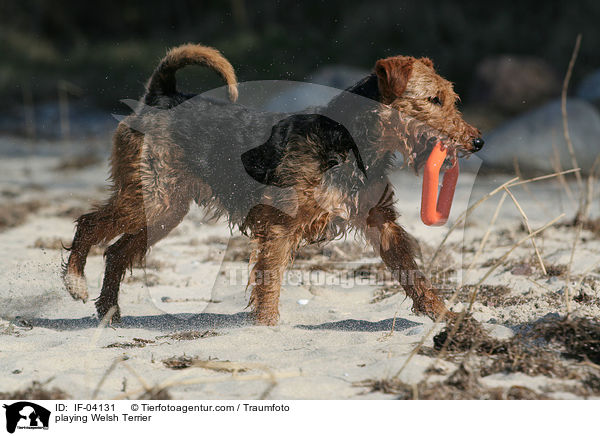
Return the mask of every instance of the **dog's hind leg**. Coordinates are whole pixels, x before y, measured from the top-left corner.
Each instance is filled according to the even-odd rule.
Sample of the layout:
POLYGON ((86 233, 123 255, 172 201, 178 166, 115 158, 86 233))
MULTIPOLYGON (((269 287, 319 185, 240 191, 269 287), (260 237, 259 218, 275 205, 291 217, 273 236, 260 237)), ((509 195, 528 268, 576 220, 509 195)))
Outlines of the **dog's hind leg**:
POLYGON ((120 238, 106 250, 105 255, 106 262, 104 278, 100 296, 95 303, 99 319, 102 319, 109 311, 114 306, 115 312, 112 316, 111 320, 115 322, 120 321, 120 312, 118 304, 118 295, 121 281, 125 274, 127 268, 131 266, 136 259, 143 257, 147 249, 147 231, 144 229, 136 234, 125 234, 120 238))
POLYGON ((115 237, 122 232, 115 224, 113 203, 111 201, 94 212, 88 213, 81 216, 77 219, 77 229, 71 246, 68 260, 63 266, 63 278, 66 288, 75 300, 80 299, 86 302, 88 298, 88 294, 84 272, 86 261, 91 247, 103 241, 107 241, 115 237))
POLYGON ((189 209, 189 201, 167 210, 135 234, 125 234, 107 249, 105 253, 106 262, 104 278, 100 296, 95 303, 99 319, 103 318, 113 306, 116 312, 112 315, 111 322, 120 322, 120 311, 118 303, 118 296, 121 282, 128 268, 131 268, 134 264, 142 261, 148 248, 166 236, 182 221, 189 209))

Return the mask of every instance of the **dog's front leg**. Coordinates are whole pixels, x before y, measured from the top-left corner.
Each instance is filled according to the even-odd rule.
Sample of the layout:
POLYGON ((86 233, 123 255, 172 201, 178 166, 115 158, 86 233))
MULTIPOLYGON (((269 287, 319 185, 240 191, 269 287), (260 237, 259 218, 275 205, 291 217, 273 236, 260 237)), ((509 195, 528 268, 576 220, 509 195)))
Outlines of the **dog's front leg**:
POLYGON ((400 282, 406 293, 413 301, 413 311, 427 315, 434 320, 441 316, 452 316, 452 312, 448 311, 443 303, 431 288, 429 281, 419 269, 415 261, 413 242, 403 228, 393 221, 388 221, 377 227, 370 227, 366 230, 368 239, 374 247, 379 250, 379 254, 386 265, 400 282))
POLYGON ((256 324, 265 325, 276 325, 279 319, 279 299, 283 275, 291 257, 292 249, 294 245, 294 239, 288 236, 268 236, 259 238, 257 250, 257 260, 251 273, 249 285, 253 285, 249 305, 253 307, 252 316, 256 324))
POLYGON ((368 240, 379 254, 386 265, 400 282, 408 297, 412 299, 414 312, 424 314, 435 320, 439 317, 449 317, 455 315, 446 309, 445 305, 431 288, 429 281, 419 269, 415 260, 416 242, 396 221, 398 214, 393 207, 393 193, 389 185, 380 185, 375 187, 363 197, 363 212, 360 224, 368 240), (383 192, 376 204, 369 203, 367 199, 372 200, 375 193, 383 192))

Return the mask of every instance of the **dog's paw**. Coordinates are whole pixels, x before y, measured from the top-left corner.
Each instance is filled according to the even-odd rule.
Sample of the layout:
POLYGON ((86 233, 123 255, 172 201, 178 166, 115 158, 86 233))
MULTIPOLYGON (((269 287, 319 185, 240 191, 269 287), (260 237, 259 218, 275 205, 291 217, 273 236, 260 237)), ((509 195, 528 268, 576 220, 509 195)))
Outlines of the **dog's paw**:
POLYGON ((413 312, 425 315, 435 321, 439 319, 443 319, 448 320, 453 319, 456 315, 455 313, 448 310, 444 304, 434 292, 430 290, 426 290, 423 294, 417 297, 413 301, 413 312))
POLYGON ((120 309, 118 304, 107 304, 103 302, 100 299, 95 302, 98 318, 102 322, 106 317, 108 324, 119 323, 121 322, 121 318, 120 309))
POLYGON ((270 311, 262 310, 255 310, 250 313, 250 318, 255 325, 274 326, 278 324, 279 320, 279 313, 270 311))
POLYGON ((68 291, 75 300, 81 300, 85 303, 89 298, 88 294, 86 281, 84 276, 74 274, 66 273, 63 278, 65 286, 68 291))

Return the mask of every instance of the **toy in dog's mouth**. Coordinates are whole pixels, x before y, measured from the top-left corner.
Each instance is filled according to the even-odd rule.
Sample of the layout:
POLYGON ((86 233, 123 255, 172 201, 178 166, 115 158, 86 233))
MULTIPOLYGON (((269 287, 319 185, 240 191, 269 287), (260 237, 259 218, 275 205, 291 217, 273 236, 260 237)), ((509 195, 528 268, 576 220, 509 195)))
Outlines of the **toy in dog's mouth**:
POLYGON ((445 147, 441 141, 437 141, 430 154, 424 166, 423 181, 421 204, 421 218, 424 224, 430 226, 439 226, 443 225, 447 222, 452 204, 453 199, 459 172, 459 166, 455 147, 445 147), (442 186, 438 194, 438 184, 440 171, 447 166, 451 167, 445 171, 442 186))

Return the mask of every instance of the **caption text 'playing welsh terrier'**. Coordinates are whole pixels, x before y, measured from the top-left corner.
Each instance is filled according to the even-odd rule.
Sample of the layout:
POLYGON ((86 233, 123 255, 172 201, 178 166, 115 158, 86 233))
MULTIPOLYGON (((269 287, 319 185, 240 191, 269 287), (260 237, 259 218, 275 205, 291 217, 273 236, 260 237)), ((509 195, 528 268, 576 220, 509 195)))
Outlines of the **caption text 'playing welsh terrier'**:
POLYGON ((147 83, 147 92, 132 114, 121 121, 115 135, 112 156, 112 196, 92 212, 81 216, 64 270, 65 285, 75 299, 89 299, 83 270, 91 246, 119 237, 105 252, 106 268, 100 296, 95 302, 99 318, 111 313, 113 322, 119 321, 118 292, 126 270, 143 259, 149 247, 171 232, 184 219, 192 201, 228 218, 231 225, 250 235, 256 243, 251 260, 254 264, 250 278, 252 317, 257 324, 277 324, 280 288, 284 272, 300 245, 328 241, 354 230, 364 235, 392 272, 412 274, 402 285, 413 302, 413 310, 434 318, 446 314, 446 308, 417 267, 414 257, 415 241, 398 223, 391 187, 387 178, 397 151, 403 154, 405 163, 419 169, 438 139, 450 148, 450 155, 474 153, 484 145, 479 131, 465 122, 456 108, 457 97, 450 83, 437 74, 430 59, 399 56, 378 60, 373 73, 331 100, 328 104, 296 114, 264 112, 235 103, 239 90, 233 67, 217 50, 199 45, 185 45, 169 51, 147 83), (202 64, 216 71, 225 80, 230 101, 178 93, 174 73, 189 64, 202 64))

